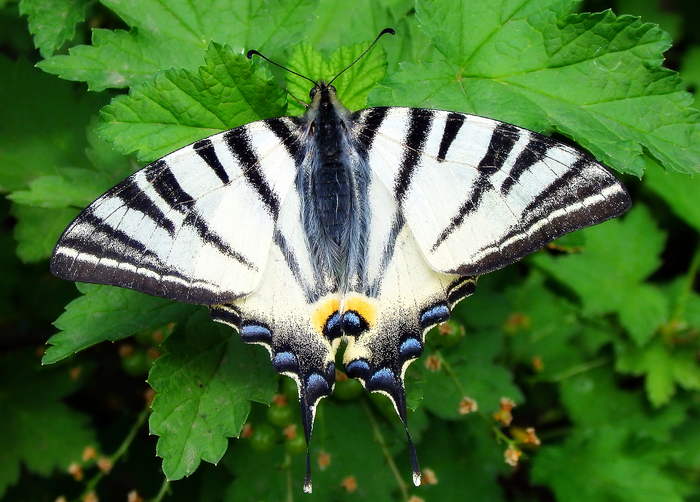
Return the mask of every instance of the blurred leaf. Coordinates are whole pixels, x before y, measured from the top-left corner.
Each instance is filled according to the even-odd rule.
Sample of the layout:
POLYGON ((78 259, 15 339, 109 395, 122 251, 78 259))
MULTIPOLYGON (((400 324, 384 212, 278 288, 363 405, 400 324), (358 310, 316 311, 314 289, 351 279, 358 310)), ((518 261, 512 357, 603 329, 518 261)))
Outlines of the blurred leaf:
POLYGON ((616 384, 612 368, 608 366, 577 375, 562 382, 561 386, 562 400, 569 412, 571 419, 584 430, 597 430, 611 424, 641 438, 651 438, 664 443, 670 439, 672 429, 682 423, 686 418, 684 407, 679 403, 656 410, 649 407, 641 389, 632 391, 625 390, 616 384))
POLYGON ((682 61, 680 73, 687 85, 695 87, 696 91, 700 86, 700 46, 695 46, 686 52, 682 61))
POLYGON ((602 224, 581 230, 586 239, 585 251, 579 254, 554 257, 545 253, 537 253, 531 257, 531 262, 545 271, 574 291, 582 301, 585 315, 598 315, 615 312, 619 315, 620 321, 638 345, 643 346, 653 335, 656 330, 669 317, 669 301, 654 285, 640 283, 658 268, 661 262, 659 256, 665 243, 665 233, 658 228, 646 206, 637 205, 623 217, 602 224))
POLYGON ((40 49, 41 55, 45 58, 49 57, 67 41, 74 37, 76 25, 84 20, 88 0, 22 0, 19 5, 21 14, 29 16, 29 30, 34 36, 35 47, 40 49))
MULTIPOLYGON (((331 400, 325 400, 320 404, 311 444, 311 458, 313 493, 303 497, 311 501, 326 501, 330 500, 347 501, 362 499, 376 501, 390 501, 395 500, 391 494, 397 490, 397 481, 385 461, 379 444, 375 440, 371 422, 361 406, 337 403, 331 400), (352 477, 356 486, 354 492, 348 492, 343 485, 343 481, 352 477), (328 455, 329 465, 325 468, 319 468, 319 457, 322 453, 328 455), (362 452, 362 461, 358 463, 358 452, 362 452)), ((236 477, 227 494, 226 501, 236 501, 283 500, 301 493, 304 476, 304 455, 291 457, 282 465, 284 456, 281 447, 264 454, 254 452, 240 441, 225 458, 225 463, 236 477)), ((407 462, 399 472, 405 483, 410 484, 410 468, 407 462)))
POLYGON ((0 108, 3 112, 3 119, 0 123, 0 191, 24 189, 29 182, 45 175, 55 175, 57 167, 90 167, 87 159, 83 153, 88 145, 85 134, 86 127, 93 115, 106 100, 103 96, 89 95, 79 95, 73 92, 73 85, 65 82, 60 82, 36 69, 29 62, 22 60, 12 62, 4 56, 0 55, 0 108))
POLYGON ((677 40, 681 35, 681 31, 683 22, 683 18, 680 12, 669 10, 663 0, 648 0, 644 1, 634 0, 618 0, 616 11, 620 14, 629 14, 640 17, 646 22, 650 22, 657 23, 661 29, 668 33, 672 39, 677 40))
POLYGON ((475 415, 466 420, 458 423, 435 423, 419 447, 421 466, 424 470, 429 469, 434 472, 437 483, 423 485, 416 492, 419 497, 427 502, 437 502, 451 500, 462 500, 466 493, 470 500, 497 502, 506 500, 497 479, 507 477, 512 468, 504 462, 505 446, 494 441, 491 437, 489 423, 475 415))
POLYGON ((645 385, 649 399, 654 406, 658 407, 668 403, 675 392, 677 384, 687 390, 700 390, 700 367, 697 361, 697 355, 694 351, 681 348, 673 348, 665 344, 661 337, 657 337, 645 348, 631 347, 627 346, 617 359, 617 369, 622 372, 640 376, 645 375, 645 385))
POLYGON ((66 227, 77 215, 78 211, 68 208, 55 210, 19 205, 13 205, 12 214, 18 221, 14 231, 15 238, 18 243, 16 253, 24 263, 36 262, 45 259, 51 255, 58 239, 66 227))
POLYGON ((700 195, 700 176, 691 178, 680 173, 664 172, 657 165, 649 164, 644 181, 645 186, 650 188, 666 202, 676 216, 680 218, 700 232, 700 206, 697 202, 700 195))
POLYGON ((639 454, 630 448, 626 433, 613 425, 607 425, 603 427, 582 431, 576 431, 560 446, 544 446, 533 461, 532 478, 533 483, 549 485, 559 502, 597 501, 606 502, 682 502, 684 492, 676 480, 659 468, 667 458, 655 451, 649 451, 639 454))
POLYGON ((88 446, 97 447, 96 436, 90 424, 89 417, 68 407, 60 400, 76 391, 85 378, 85 372, 79 372, 75 380, 66 365, 49 368, 40 367, 38 359, 32 352, 26 350, 18 352, 8 352, 0 356, 0 428, 2 432, 2 447, 0 451, 0 498, 8 488, 19 480, 21 463, 33 474, 49 477, 56 468, 65 472, 71 463, 81 461, 83 449, 88 446))
MULTIPOLYGON (((513 374, 509 369, 495 362, 503 346, 503 334, 496 332, 484 331, 473 334, 469 333, 454 349, 444 349, 438 357, 444 358, 440 371, 423 370, 426 391, 423 397, 423 402, 427 409, 442 418, 451 419, 462 418, 458 407, 465 396, 477 401, 480 411, 489 414, 498 411, 500 407, 500 399, 504 397, 521 404, 523 396, 518 387, 513 384, 513 374)), ((425 364, 432 352, 427 350, 418 364, 425 364)))

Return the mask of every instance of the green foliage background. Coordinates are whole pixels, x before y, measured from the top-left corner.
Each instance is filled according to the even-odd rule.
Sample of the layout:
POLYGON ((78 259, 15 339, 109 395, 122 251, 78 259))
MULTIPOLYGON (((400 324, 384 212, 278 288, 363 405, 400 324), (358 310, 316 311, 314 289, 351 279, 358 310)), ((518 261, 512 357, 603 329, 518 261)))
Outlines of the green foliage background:
POLYGON ((134 490, 145 500, 412 500, 676 502, 700 500, 700 299, 697 276, 700 259, 700 177, 700 132, 690 90, 700 85, 700 7, 686 1, 664 11, 659 0, 531 0, 360 0, 352 3, 317 0, 125 0, 0 0, 0 189, 8 196, 2 204, 0 298, 0 500, 69 500, 123 500, 134 490), (618 172, 632 193, 634 206, 624 217, 571 235, 519 264, 481 278, 476 294, 455 308, 452 337, 430 332, 425 355, 409 369, 410 425, 422 466, 433 471, 437 482, 415 489, 410 483, 404 432, 387 403, 339 382, 336 397, 321 403, 313 439, 314 495, 302 495, 303 457, 291 449, 267 406, 276 392, 286 396, 296 414, 293 392, 272 372, 265 349, 243 345, 234 331, 210 322, 206 310, 111 287, 69 284, 49 276, 47 260, 60 233, 82 207, 142 165, 195 140, 257 119, 304 111, 280 86, 303 101, 309 84, 241 55, 250 47, 314 79, 331 77, 355 58, 382 29, 389 26, 397 30, 335 83, 342 101, 352 109, 380 105, 420 106, 476 113, 574 141, 618 172), (516 403, 510 426, 494 419, 503 397, 516 403), (463 416, 458 407, 464 396, 476 401, 479 410, 463 416), (516 467, 504 462, 506 449, 523 453, 516 467), (534 427, 542 444, 527 443, 525 429, 534 427), (256 443, 255 431, 273 430, 267 443, 256 443), (235 440, 248 422, 255 437, 235 440), (315 462, 324 451, 331 463, 323 470, 315 462), (98 460, 114 465, 107 475, 97 467, 98 460))

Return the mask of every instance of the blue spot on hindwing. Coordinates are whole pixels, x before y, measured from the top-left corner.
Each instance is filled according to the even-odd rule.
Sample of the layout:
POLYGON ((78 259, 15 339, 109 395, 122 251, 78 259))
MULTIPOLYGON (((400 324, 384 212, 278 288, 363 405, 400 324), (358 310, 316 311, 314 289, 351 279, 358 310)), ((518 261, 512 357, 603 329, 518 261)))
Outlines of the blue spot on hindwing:
POLYGON ((275 370, 279 373, 287 372, 296 373, 298 372, 299 368, 297 357, 291 352, 278 352, 274 357, 272 363, 275 370))
POLYGON ((349 336, 359 336, 360 334, 368 329, 367 323, 363 317, 356 312, 350 310, 343 313, 342 324, 343 332, 349 336))
POLYGON ((369 377, 370 369, 369 365, 366 361, 362 360, 354 360, 345 366, 346 373, 348 377, 353 378, 358 378, 366 381, 369 377))
POLYGON ((423 329, 446 321, 450 318, 450 310, 444 303, 427 308, 420 316, 420 324, 423 329))
POLYGON ((388 368, 381 368, 372 375, 367 385, 368 390, 394 390, 396 387, 396 379, 393 371, 388 368))
POLYGON ((242 340, 246 343, 264 343, 271 346, 272 340, 272 334, 270 330, 264 326, 251 324, 249 325, 245 325, 240 328, 240 335, 242 340))
POLYGON ((421 355, 423 350, 422 346, 420 342, 414 338, 409 338, 401 344, 399 351, 401 358, 404 361, 417 358, 421 355))
POLYGON ((306 398, 309 404, 314 404, 322 397, 330 395, 331 391, 331 387, 325 377, 317 373, 312 373, 308 378, 306 382, 306 398))
POLYGON ((336 311, 329 316, 324 326, 323 331, 324 336, 329 340, 333 340, 343 335, 342 329, 340 312, 336 311))

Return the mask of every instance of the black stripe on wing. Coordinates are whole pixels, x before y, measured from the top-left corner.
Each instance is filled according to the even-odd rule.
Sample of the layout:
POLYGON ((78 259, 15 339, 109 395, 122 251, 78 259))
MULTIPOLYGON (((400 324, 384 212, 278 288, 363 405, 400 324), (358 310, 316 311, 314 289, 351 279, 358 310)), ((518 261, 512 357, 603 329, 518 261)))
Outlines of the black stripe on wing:
POLYGON ((450 112, 447 116, 442 138, 441 139, 437 159, 438 162, 443 162, 446 158, 448 152, 452 144, 456 138, 466 119, 465 115, 460 113, 450 112))
MULTIPOLYGON (((403 228, 405 223, 403 216, 400 212, 396 212, 392 220, 392 224, 384 246, 381 260, 381 264, 377 269, 383 271, 387 269, 393 258, 396 251, 396 243, 398 236, 403 228)), ((385 275, 381 273, 376 276, 371 284, 368 277, 364 277, 364 284, 368 285, 363 292, 366 296, 373 298, 379 296, 382 281, 385 275)))
POLYGON ((260 200, 264 203, 272 217, 276 219, 279 212, 280 201, 277 195, 267 182, 260 168, 260 160, 252 147, 246 127, 239 127, 224 133, 224 138, 230 152, 234 158, 238 160, 241 165, 244 177, 250 186, 258 193, 260 200))
MULTIPOLYGON (((131 183, 126 183, 124 187, 114 193, 114 196, 120 199, 124 206, 130 207, 136 209, 157 224, 161 228, 165 230, 171 237, 174 236, 176 230, 175 223, 161 210, 153 199, 144 193, 137 183, 137 178, 134 176, 131 183)), ((167 168, 164 163, 161 167, 167 168)))
POLYGON ((314 303, 322 296, 328 292, 323 288, 310 286, 301 273, 298 260, 293 250, 290 246, 282 232, 277 229, 274 233, 274 242, 279 248, 286 261, 288 267, 296 281, 304 292, 306 303, 310 304, 314 303))
POLYGON ((557 145, 557 142, 546 136, 530 132, 531 138, 525 147, 518 156, 513 166, 508 173, 509 175, 500 187, 501 194, 506 197, 515 185, 519 183, 520 177, 536 164, 546 158, 549 150, 557 145))
POLYGON ((600 223, 620 215, 627 211, 631 205, 631 200, 624 186, 605 168, 586 156, 582 156, 565 175, 558 178, 537 196, 523 211, 519 224, 500 237, 499 241, 477 252, 480 256, 476 261, 458 268, 454 273, 469 275, 480 275, 504 267, 541 248, 550 242, 572 231, 600 223))
POLYGON ((440 234, 431 248, 431 252, 435 251, 455 230, 461 226, 465 219, 479 208, 485 194, 495 189, 490 178, 502 168, 515 147, 520 136, 520 129, 510 124, 501 123, 493 130, 489 145, 477 168, 478 174, 473 190, 468 199, 460 206, 448 225, 440 234))
POLYGON ((356 131, 357 146, 360 153, 366 160, 368 152, 370 151, 377 133, 388 113, 390 107, 377 107, 359 111, 353 114, 353 118, 357 126, 356 131))
MULTIPOLYGON (((164 158, 156 161, 142 171, 147 181, 153 188, 159 196, 169 207, 181 213, 187 213, 195 202, 193 197, 184 190, 168 166, 164 158)), ((124 188, 121 184, 114 188, 124 188)))
POLYGON ((213 144, 210 139, 206 138, 196 142, 192 146, 194 150, 205 162, 212 170, 223 184, 229 183, 229 179, 228 174, 222 165, 217 155, 213 144))
POLYGON ((264 121, 267 126, 281 142, 290 156, 295 159, 295 164, 299 165, 303 151, 303 147, 300 142, 300 128, 305 122, 303 119, 290 117, 271 118, 264 121))
POLYGON ((405 195, 409 190, 415 168, 418 166, 426 140, 430 132, 435 112, 431 110, 415 108, 411 108, 410 113, 406 136, 404 142, 404 153, 394 187, 395 197, 399 204, 402 203, 405 195))

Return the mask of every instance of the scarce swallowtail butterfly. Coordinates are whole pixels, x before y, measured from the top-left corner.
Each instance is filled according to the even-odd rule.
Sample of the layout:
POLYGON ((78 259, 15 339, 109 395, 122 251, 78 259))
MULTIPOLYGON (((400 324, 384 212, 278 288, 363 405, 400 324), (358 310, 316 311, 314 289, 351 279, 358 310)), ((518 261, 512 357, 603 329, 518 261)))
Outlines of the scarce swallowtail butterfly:
MULTIPOLYGON (((476 277, 508 265, 567 233, 620 215, 631 206, 627 190, 606 168, 587 155, 558 141, 506 123, 463 113, 399 107, 379 107, 350 112, 338 100, 332 83, 318 82, 310 92, 311 103, 303 117, 282 117, 258 121, 197 141, 150 164, 104 194, 83 211, 64 232, 53 253, 50 271, 64 279, 121 286, 161 297, 208 306, 213 320, 236 328, 244 342, 265 345, 277 372, 291 377, 297 382, 305 437, 308 445, 318 402, 334 391, 336 352, 343 339, 347 343, 342 361, 348 376, 359 379, 367 390, 388 395, 407 431, 404 377, 408 365, 422 354, 426 330, 447 320, 455 304, 475 291, 476 277)), ((410 434, 408 438, 415 485, 420 484, 421 476, 410 434)), ((311 492, 308 446, 304 491, 311 492)))

